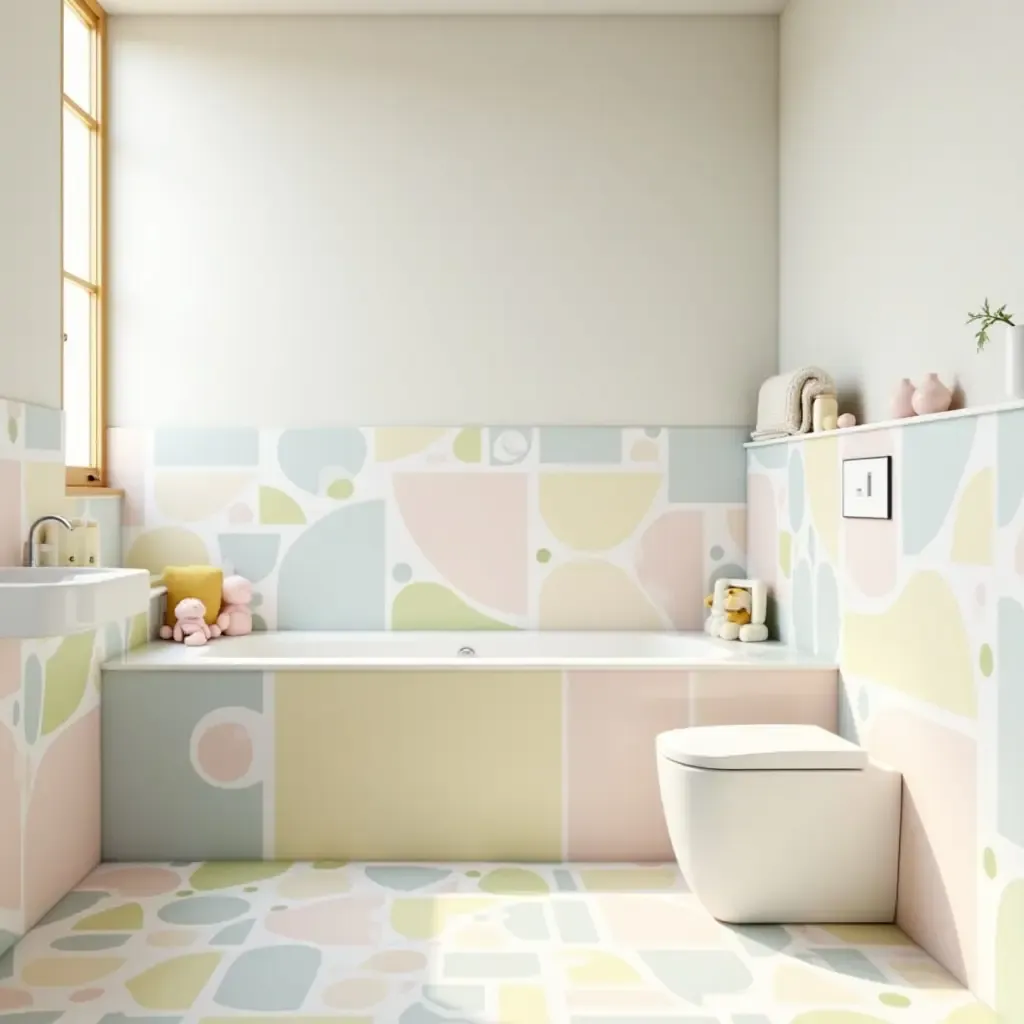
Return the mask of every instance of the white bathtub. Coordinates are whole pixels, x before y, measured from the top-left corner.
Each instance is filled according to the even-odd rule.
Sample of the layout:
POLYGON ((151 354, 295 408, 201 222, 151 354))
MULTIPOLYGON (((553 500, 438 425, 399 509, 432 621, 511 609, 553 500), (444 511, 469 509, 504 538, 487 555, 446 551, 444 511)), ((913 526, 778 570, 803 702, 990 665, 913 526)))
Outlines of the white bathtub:
POLYGON ((284 671, 298 669, 395 668, 440 668, 453 669, 516 668, 631 667, 642 668, 819 669, 835 664, 775 643, 743 644, 714 640, 701 633, 637 632, 320 632, 255 633, 247 637, 219 638, 197 648, 158 641, 105 664, 105 670, 132 669, 180 669, 284 671))

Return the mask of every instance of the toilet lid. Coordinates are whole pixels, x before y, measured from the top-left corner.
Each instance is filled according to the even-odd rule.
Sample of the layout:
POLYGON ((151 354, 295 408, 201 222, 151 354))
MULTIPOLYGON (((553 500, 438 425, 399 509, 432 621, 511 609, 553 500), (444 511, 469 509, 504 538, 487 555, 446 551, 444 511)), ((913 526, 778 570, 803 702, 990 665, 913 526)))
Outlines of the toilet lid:
POLYGON ((684 728, 663 733, 657 737, 658 756, 691 767, 725 770, 815 770, 862 769, 867 766, 867 754, 862 748, 818 726, 798 725, 728 725, 684 728))

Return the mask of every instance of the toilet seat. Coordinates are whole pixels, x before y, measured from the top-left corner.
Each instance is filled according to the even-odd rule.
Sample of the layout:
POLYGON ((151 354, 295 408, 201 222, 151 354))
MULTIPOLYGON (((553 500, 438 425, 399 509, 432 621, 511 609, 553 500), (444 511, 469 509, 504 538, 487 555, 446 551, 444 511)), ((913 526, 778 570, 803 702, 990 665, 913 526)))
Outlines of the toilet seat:
POLYGON ((797 770, 812 771, 835 770, 862 770, 868 766, 866 750, 816 725, 747 725, 690 727, 662 733, 657 739, 657 756, 679 764, 695 768, 736 771, 773 770, 797 770))

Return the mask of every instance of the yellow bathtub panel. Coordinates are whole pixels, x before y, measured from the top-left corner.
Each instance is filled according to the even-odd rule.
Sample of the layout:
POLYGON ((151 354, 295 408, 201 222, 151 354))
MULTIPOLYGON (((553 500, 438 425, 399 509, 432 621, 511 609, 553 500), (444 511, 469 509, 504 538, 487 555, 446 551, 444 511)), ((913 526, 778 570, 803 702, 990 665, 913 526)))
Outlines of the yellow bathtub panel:
POLYGON ((561 856, 561 678, 558 672, 368 671, 278 673, 275 678, 276 759, 275 786, 275 857, 287 859, 429 860, 559 860, 561 856))

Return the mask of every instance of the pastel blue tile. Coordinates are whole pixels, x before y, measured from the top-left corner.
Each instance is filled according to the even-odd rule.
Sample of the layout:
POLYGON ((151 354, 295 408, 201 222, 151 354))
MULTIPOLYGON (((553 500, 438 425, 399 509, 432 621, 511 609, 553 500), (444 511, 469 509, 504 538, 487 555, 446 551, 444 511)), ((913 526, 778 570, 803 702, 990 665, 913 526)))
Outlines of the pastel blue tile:
POLYGON ((746 991, 753 985, 753 975, 741 959, 733 952, 712 950, 641 952, 641 958, 661 983, 677 995, 697 1005, 701 1005, 707 996, 730 995, 746 991))
POLYGON ((1024 702, 1024 608, 1015 600, 1004 598, 999 601, 997 612, 997 647, 995 653, 995 670, 998 681, 997 714, 997 832, 1024 849, 1024 702))
POLYGON ((385 507, 381 500, 342 507, 319 520, 300 535, 282 558, 278 575, 278 628, 282 630, 383 630, 386 624, 385 607, 386 566, 385 559, 385 507))
POLYGON ((902 534, 904 555, 919 555, 937 535, 950 512, 975 441, 977 417, 965 417, 908 426, 903 432, 900 492, 902 499, 902 534))
MULTIPOLYGON (((786 465, 791 444, 783 441, 761 445, 749 449, 745 449, 749 465, 752 471, 759 468, 768 469, 779 469, 786 465)), ((744 438, 744 444, 750 441, 749 435, 744 438)))
POLYGON ((786 949, 791 943, 792 939, 786 928, 778 925, 728 925, 729 930, 738 936, 745 950, 753 956, 771 956, 786 949))
POLYGON ((668 471, 668 500, 673 503, 741 503, 745 501, 746 489, 746 458, 743 444, 748 438, 748 431, 742 427, 677 427, 669 430, 668 471))
POLYGON ((557 889, 560 891, 570 892, 579 890, 570 870, 562 868, 555 868, 553 873, 557 889))
POLYGON ((1024 458, 1020 457, 1024 449, 1024 408, 997 414, 997 471, 998 477, 997 490, 998 522, 1000 526, 1008 525, 1013 519, 1024 495, 1024 458))
POLYGON ((295 485, 312 494, 322 494, 332 481, 320 481, 324 469, 336 469, 346 478, 356 476, 364 465, 368 450, 367 440, 360 430, 353 428, 315 428, 286 430, 278 441, 278 458, 282 471, 295 485))
POLYGON ((263 857, 262 781, 243 788, 224 789, 210 785, 199 776, 190 759, 191 738, 198 723, 208 713, 225 708, 247 708, 258 713, 262 711, 263 678, 260 672, 105 672, 101 710, 103 833, 104 860, 232 859, 257 861, 263 857), (188 808, 188 827, 182 827, 181 808, 188 808))
POLYGON ((40 406, 26 404, 24 412, 24 441, 26 449, 38 451, 61 451, 63 444, 63 415, 61 410, 40 406))
POLYGON ((5 930, 0 930, 0 980, 5 980, 13 976, 13 950, 12 948, 19 938, 15 933, 5 930))
POLYGON ((622 460, 622 430, 615 427, 542 427, 539 431, 539 458, 541 463, 578 464, 619 464, 622 460))
POLYGON ((816 948, 811 950, 815 957, 824 962, 832 972, 846 975, 860 979, 884 984, 888 980, 883 972, 860 951, 855 949, 829 948, 816 948))
POLYGON ((71 952, 80 951, 88 951, 92 952, 121 947, 133 936, 129 934, 100 934, 65 936, 56 939, 51 944, 54 949, 71 952))
POLYGON ((110 893, 105 892, 73 890, 65 896, 53 907, 44 916, 38 923, 38 927, 44 927, 71 918, 89 909, 104 899, 109 897, 110 893))
POLYGON ((241 575, 254 584, 270 575, 277 563, 281 544, 281 535, 277 533, 249 533, 247 534, 220 534, 219 539, 221 562, 226 571, 241 575))
POLYGON ((154 431, 153 446, 154 465, 161 467, 249 467, 259 465, 259 432, 254 428, 161 428, 154 431))
POLYGON ((214 997, 216 1004, 235 1010, 266 1012, 293 1012, 302 1008, 322 963, 322 951, 311 946, 295 945, 275 945, 247 950, 231 963, 214 997))

